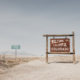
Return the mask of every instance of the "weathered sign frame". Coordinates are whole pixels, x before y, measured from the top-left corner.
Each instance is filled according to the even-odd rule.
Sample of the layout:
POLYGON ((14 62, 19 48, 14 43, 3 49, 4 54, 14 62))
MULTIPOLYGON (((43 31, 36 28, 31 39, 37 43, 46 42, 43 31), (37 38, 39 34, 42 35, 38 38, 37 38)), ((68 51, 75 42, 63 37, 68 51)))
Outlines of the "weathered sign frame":
POLYGON ((46 61, 48 64, 48 54, 73 54, 73 63, 75 63, 75 46, 74 35, 74 31, 72 31, 72 34, 47 34, 42 36, 45 37, 46 37, 46 61), (59 37, 64 36, 71 36, 72 38, 72 52, 48 52, 48 37, 54 37, 55 36, 59 37))

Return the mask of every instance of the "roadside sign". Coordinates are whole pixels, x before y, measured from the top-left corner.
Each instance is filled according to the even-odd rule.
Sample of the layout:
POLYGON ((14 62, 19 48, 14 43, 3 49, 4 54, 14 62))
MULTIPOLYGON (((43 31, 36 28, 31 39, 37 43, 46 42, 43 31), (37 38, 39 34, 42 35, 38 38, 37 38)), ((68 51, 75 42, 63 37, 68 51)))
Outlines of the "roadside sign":
POLYGON ((20 45, 13 45, 12 44, 11 49, 20 49, 20 45))
POLYGON ((15 49, 15 60, 17 57, 17 49, 20 49, 20 45, 13 45, 12 44, 11 49, 15 49))
POLYGON ((50 39, 50 52, 70 52, 70 39, 68 38, 57 38, 53 39, 50 39))

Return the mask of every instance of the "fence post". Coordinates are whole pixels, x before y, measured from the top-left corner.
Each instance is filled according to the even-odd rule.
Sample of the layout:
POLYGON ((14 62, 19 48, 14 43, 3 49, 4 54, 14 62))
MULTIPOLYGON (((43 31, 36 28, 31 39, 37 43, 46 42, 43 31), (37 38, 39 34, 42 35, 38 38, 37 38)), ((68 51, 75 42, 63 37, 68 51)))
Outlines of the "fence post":
POLYGON ((4 54, 4 61, 5 59, 5 52, 4 54))

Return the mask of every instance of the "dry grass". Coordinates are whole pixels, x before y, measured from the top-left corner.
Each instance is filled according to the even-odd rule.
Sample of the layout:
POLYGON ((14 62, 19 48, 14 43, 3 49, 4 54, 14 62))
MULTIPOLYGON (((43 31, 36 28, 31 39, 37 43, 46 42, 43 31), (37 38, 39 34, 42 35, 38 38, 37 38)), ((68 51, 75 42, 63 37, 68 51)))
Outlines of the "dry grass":
MULTIPOLYGON (((4 60, 4 56, 0 55, 0 59, 2 60, 0 60, 0 73, 5 72, 7 68, 10 68, 14 66, 19 64, 23 63, 27 62, 26 63, 30 61, 32 61, 36 59, 39 59, 41 61, 45 61, 46 60, 45 57, 39 57, 31 56, 33 57, 29 56, 31 57, 27 56, 29 57, 25 56, 27 57, 22 57, 18 58, 15 60, 14 56, 10 55, 6 55, 5 57, 7 58, 4 60), (1 71, 1 70, 5 70, 3 71, 1 71)), ((54 62, 63 62, 61 63, 66 62, 64 63, 68 62, 72 62, 73 60, 73 56, 71 55, 69 56, 53 56, 48 58, 48 61, 49 63, 54 62)), ((75 56, 76 62, 79 62, 80 60, 80 56, 78 55, 75 56)))
POLYGON ((78 62, 78 63, 74 65, 72 62, 73 62, 73 57, 72 55, 64 56, 58 55, 60 56, 53 56, 48 58, 48 63, 50 64, 46 64, 45 61, 46 60, 45 57, 41 56, 41 57, 30 56, 22 57, 24 56, 18 57, 15 61, 15 58, 13 58, 9 59, 9 56, 5 56, 7 57, 4 61, 4 58, 0 60, 0 80, 18 80, 16 79, 23 80, 80 80, 80 67, 79 69, 80 63, 79 64, 80 58, 80 56, 78 55, 75 56, 76 62, 78 62))

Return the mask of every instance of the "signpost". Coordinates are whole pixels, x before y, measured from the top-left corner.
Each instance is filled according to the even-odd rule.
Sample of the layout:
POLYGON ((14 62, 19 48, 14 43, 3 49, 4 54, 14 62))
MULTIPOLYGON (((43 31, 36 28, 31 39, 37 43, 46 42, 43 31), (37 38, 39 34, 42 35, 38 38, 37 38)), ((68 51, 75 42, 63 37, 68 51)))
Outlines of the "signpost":
POLYGON ((12 44, 11 49, 15 49, 15 61, 17 57, 17 49, 20 49, 20 45, 13 45, 12 44))
POLYGON ((48 64, 48 54, 73 54, 73 63, 75 63, 75 43, 74 38, 75 34, 74 36, 74 32, 73 30, 72 34, 47 34, 42 36, 46 37, 46 61, 48 64), (65 37, 69 36, 70 37, 71 35, 72 39, 72 52, 70 52, 70 39, 65 37), (48 37, 54 37, 52 38, 54 39, 50 39, 50 52, 48 52, 48 37), (64 35, 65 38, 53 38, 55 37, 63 37, 64 35))

